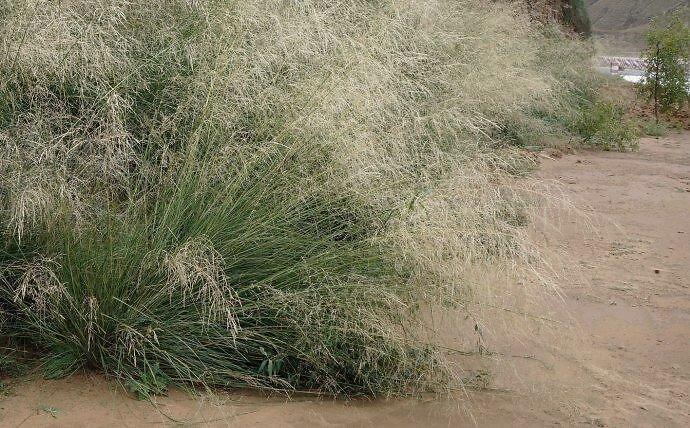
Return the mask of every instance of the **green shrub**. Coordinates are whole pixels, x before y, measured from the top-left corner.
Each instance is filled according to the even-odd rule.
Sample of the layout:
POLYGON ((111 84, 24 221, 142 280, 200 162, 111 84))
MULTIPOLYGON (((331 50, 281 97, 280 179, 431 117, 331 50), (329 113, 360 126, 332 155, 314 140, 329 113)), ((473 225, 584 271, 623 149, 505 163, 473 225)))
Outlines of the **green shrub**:
POLYGON ((596 101, 592 103, 584 106, 580 111, 577 119, 574 125, 577 132, 582 137, 585 144, 605 150, 628 151, 637 149, 637 136, 634 125, 623 117, 624 113, 624 108, 605 101, 596 101))
POLYGON ((668 133, 668 129, 666 125, 660 122, 653 121, 649 121, 643 124, 643 129, 644 133, 649 136, 656 137, 663 137, 668 133))
POLYGON ((682 108, 690 98, 688 94, 687 67, 690 62, 690 29, 678 15, 672 17, 667 24, 662 24, 654 20, 647 34, 647 47, 644 53, 648 63, 643 84, 639 86, 641 92, 653 100, 654 106, 655 120, 659 122, 659 112, 666 112, 676 108, 682 108))

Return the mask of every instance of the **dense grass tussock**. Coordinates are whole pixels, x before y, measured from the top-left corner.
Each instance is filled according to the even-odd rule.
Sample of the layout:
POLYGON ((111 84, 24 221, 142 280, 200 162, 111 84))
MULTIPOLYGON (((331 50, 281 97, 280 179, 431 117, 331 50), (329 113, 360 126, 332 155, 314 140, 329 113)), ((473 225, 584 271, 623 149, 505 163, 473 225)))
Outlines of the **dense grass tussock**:
POLYGON ((167 383, 317 390, 340 394, 396 394, 423 389, 444 389, 452 376, 441 353, 422 334, 421 308, 438 302, 469 307, 475 294, 463 279, 464 271, 482 264, 528 265, 538 259, 523 229, 530 197, 515 177, 532 165, 505 137, 511 123, 537 123, 547 132, 567 132, 557 117, 564 94, 576 93, 580 45, 552 29, 533 22, 512 3, 475 1, 327 2, 168 0, 160 2, 79 0, 52 2, 5 0, 0 4, 0 213, 3 237, 0 255, 0 329, 17 346, 37 350, 47 376, 63 376, 85 367, 96 367, 145 395, 162 390, 167 383))

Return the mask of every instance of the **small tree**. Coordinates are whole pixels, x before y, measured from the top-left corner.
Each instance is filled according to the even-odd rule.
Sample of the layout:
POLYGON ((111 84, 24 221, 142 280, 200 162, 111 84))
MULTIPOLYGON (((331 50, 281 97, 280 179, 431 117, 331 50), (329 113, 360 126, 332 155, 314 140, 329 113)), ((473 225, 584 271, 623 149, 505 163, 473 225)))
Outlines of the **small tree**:
POLYGON ((688 101, 687 70, 690 53, 690 29, 676 14, 666 25, 660 24, 657 20, 653 21, 647 35, 647 47, 644 54, 647 60, 647 67, 642 92, 654 100, 654 110, 656 122, 659 123, 659 112, 668 111, 674 108, 680 108, 688 101))

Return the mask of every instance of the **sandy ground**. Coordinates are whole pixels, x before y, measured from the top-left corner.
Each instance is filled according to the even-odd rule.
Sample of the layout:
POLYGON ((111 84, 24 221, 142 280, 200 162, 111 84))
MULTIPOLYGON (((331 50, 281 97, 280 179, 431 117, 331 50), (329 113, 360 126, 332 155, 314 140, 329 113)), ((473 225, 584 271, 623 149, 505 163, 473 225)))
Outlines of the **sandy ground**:
POLYGON ((576 153, 553 158, 543 157, 540 177, 560 182, 565 195, 583 210, 581 219, 561 219, 560 230, 551 230, 542 236, 548 246, 567 255, 569 271, 561 284, 563 311, 574 327, 561 337, 564 346, 538 347, 529 351, 536 358, 519 359, 508 368, 520 376, 498 376, 496 388, 457 395, 454 399, 425 398, 419 399, 341 402, 310 397, 268 397, 238 392, 193 398, 179 390, 159 399, 158 407, 131 399, 113 384, 96 375, 81 375, 60 381, 28 380, 13 386, 12 393, 0 401, 0 426, 60 426, 83 427, 170 425, 248 426, 393 426, 397 428, 419 426, 623 426, 690 426, 690 132, 659 139, 643 139, 638 153, 576 153))

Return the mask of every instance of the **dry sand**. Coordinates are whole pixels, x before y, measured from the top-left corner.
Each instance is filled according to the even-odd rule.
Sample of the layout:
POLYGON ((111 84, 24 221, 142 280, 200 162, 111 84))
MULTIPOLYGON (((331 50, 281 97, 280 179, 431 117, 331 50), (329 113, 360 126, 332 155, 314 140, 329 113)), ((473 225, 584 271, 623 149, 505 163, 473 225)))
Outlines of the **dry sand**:
POLYGON ((516 355, 530 355, 536 358, 516 358, 507 368, 513 375, 498 375, 495 389, 458 394, 453 400, 435 398, 341 402, 310 397, 268 397, 239 392, 192 398, 180 390, 158 399, 158 407, 134 400, 98 375, 80 375, 59 381, 27 380, 13 386, 12 394, 0 400, 0 426, 46 426, 87 427, 169 425, 248 426, 391 426, 395 427, 476 425, 483 426, 690 426, 690 132, 661 139, 642 139, 639 153, 582 152, 551 159, 544 157, 539 175, 548 180, 559 180, 566 196, 580 206, 594 227, 583 227, 583 220, 563 219, 560 229, 547 231, 543 237, 549 247, 568 255, 569 272, 561 284, 563 311, 574 327, 560 338, 563 345, 540 346, 522 342, 516 345, 516 355))

